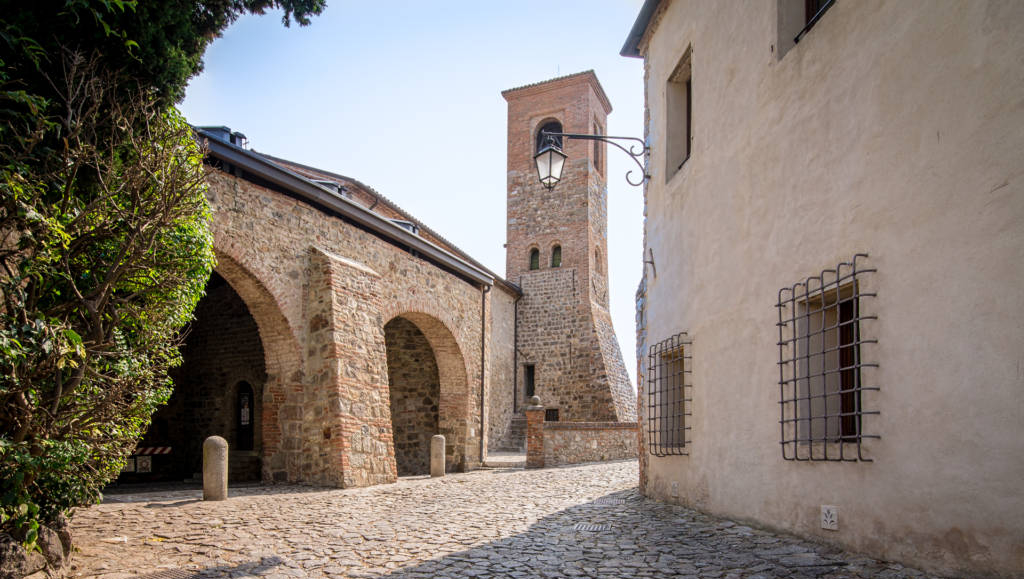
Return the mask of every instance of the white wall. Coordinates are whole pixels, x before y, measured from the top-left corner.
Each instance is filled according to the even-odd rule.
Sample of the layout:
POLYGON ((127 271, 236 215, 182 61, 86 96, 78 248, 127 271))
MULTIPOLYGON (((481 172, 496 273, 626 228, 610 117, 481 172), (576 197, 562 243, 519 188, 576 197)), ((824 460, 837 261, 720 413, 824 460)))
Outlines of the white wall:
POLYGON ((777 59, 779 0, 740 3, 674 0, 655 26, 645 59, 652 175, 647 191, 646 244, 654 253, 658 277, 648 267, 648 346, 683 330, 693 339, 693 432, 689 457, 649 458, 647 493, 652 496, 842 544, 853 549, 939 571, 955 573, 1017 575, 1024 569, 1024 279, 1024 2, 838 1, 800 42, 777 59), (783 460, 780 445, 776 292, 860 253, 869 253, 868 265, 879 270, 869 278, 878 347, 872 353, 880 367, 869 375, 882 390, 863 396, 881 415, 865 418, 865 430, 882 436, 866 445, 873 462, 801 463, 783 460), (693 153, 681 170, 665 183, 665 83, 689 45, 692 49, 693 153), (839 532, 819 529, 820 505, 839 507, 839 532), (679 482, 679 499, 670 496, 671 482, 679 482))

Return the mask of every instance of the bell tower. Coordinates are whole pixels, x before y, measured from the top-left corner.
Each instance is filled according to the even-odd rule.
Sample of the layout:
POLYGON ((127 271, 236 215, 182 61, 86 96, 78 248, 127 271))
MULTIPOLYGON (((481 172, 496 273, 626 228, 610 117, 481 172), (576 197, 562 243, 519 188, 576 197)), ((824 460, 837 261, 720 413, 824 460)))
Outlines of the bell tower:
POLYGON ((516 397, 520 409, 529 396, 537 395, 549 410, 557 409, 561 421, 631 421, 636 419, 635 393, 627 375, 608 309, 606 147, 602 142, 564 138, 558 143, 567 155, 560 183, 549 190, 539 182, 533 156, 545 144, 540 131, 585 134, 605 134, 607 115, 613 110, 594 72, 587 71, 501 92, 508 104, 508 162, 506 278, 523 289, 516 321, 517 342, 516 397))

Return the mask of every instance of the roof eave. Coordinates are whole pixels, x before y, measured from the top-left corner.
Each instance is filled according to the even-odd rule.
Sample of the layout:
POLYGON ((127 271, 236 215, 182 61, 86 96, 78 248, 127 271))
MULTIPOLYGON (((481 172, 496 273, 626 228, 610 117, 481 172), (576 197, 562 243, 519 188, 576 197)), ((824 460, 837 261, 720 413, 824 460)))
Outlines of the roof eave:
POLYGON ((621 56, 625 57, 642 58, 643 56, 640 51, 640 44, 661 1, 662 0, 646 0, 639 13, 620 52, 621 56))
POLYGON ((329 209, 386 238, 414 249, 425 257, 442 265, 477 283, 489 286, 494 285, 495 277, 487 272, 382 217, 299 175, 234 145, 219 140, 201 131, 197 132, 207 139, 209 155, 245 170, 254 175, 294 193, 298 197, 312 204, 329 209))

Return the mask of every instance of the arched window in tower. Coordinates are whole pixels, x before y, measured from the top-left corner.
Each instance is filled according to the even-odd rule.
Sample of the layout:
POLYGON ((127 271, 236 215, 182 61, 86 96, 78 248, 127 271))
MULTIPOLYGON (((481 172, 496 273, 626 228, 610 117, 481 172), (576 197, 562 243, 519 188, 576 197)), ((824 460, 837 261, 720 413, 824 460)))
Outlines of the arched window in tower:
POLYGON ((554 268, 560 267, 562 260, 562 253, 560 245, 556 245, 552 248, 551 259, 551 267, 554 268))
POLYGON ((529 256, 529 270, 537 270, 540 268, 539 261, 539 250, 535 248, 530 251, 529 256))
POLYGON ((595 262, 594 268, 597 274, 602 274, 602 266, 601 253, 600 248, 595 248, 595 258, 594 264, 595 262))
MULTIPOLYGON (((561 123, 557 121, 549 121, 542 126, 538 131, 536 137, 536 145, 535 152, 538 152, 548 144, 546 139, 543 135, 543 133, 561 133, 563 132, 561 123)), ((562 137, 553 137, 555 145, 560 149, 562 148, 562 137)))

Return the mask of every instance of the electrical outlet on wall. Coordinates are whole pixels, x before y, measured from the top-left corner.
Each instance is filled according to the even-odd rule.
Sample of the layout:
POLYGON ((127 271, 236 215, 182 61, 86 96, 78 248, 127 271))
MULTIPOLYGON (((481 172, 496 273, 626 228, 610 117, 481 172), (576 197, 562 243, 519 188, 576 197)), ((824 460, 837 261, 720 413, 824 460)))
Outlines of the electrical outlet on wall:
POLYGON ((820 518, 821 522, 821 528, 827 530, 839 531, 838 516, 838 507, 830 505, 821 505, 821 514, 820 518))
POLYGON ((671 497, 676 498, 678 498, 679 494, 679 487, 678 482, 674 481, 671 484, 671 489, 670 493, 671 497))

